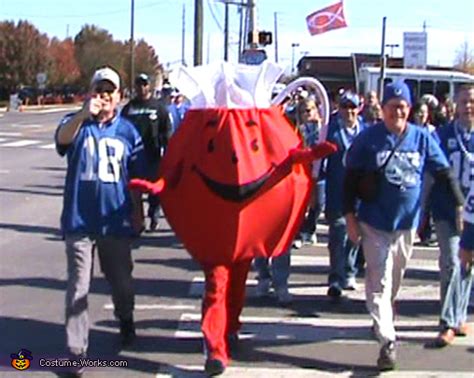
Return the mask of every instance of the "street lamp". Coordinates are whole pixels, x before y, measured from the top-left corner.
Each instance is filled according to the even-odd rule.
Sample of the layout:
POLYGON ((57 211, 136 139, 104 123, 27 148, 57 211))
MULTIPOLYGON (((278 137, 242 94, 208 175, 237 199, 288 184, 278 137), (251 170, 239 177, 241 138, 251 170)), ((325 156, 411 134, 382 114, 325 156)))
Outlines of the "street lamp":
POLYGON ((292 74, 296 73, 295 72, 295 48, 300 46, 300 44, 298 43, 293 43, 291 44, 292 50, 292 74))
POLYGON ((394 48, 398 48, 399 46, 399 44, 386 44, 385 46, 391 49, 391 51, 390 56, 393 57, 393 50, 394 48))

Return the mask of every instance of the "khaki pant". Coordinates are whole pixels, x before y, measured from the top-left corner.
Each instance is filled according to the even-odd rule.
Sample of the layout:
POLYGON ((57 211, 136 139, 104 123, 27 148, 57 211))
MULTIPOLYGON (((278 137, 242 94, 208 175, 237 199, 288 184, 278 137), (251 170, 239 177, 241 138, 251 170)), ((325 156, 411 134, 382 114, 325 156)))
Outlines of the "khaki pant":
POLYGON ((379 341, 383 344, 396 339, 393 316, 393 305, 396 299, 407 264, 412 254, 415 230, 405 230, 389 232, 382 231, 374 228, 365 223, 361 222, 362 243, 367 266, 365 275, 366 287, 366 306, 373 320, 376 334, 379 341))

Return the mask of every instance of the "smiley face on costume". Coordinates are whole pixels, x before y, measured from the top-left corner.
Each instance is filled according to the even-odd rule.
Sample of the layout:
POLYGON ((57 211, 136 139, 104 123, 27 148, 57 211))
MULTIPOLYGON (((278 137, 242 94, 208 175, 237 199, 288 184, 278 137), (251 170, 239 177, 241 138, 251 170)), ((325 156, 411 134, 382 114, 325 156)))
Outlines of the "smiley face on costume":
POLYGON ((237 109, 215 108, 188 111, 182 125, 171 139, 160 167, 160 176, 166 180, 166 187, 160 196, 165 214, 174 231, 193 257, 202 264, 227 263, 256 256, 270 256, 275 253, 281 253, 287 248, 304 214, 305 204, 309 196, 311 179, 308 167, 299 166, 281 178, 277 183, 270 184, 284 162, 288 159, 289 151, 300 146, 302 142, 278 108, 256 109, 237 109))
POLYGON ((276 168, 278 162, 284 159, 286 155, 280 143, 276 143, 271 139, 263 137, 266 128, 265 124, 261 126, 253 119, 243 120, 240 112, 228 111, 222 114, 216 114, 205 122, 199 142, 200 146, 195 164, 191 167, 201 179, 210 191, 224 200, 239 202, 245 201, 257 193, 266 183, 276 168), (274 153, 278 150, 280 156, 274 153))

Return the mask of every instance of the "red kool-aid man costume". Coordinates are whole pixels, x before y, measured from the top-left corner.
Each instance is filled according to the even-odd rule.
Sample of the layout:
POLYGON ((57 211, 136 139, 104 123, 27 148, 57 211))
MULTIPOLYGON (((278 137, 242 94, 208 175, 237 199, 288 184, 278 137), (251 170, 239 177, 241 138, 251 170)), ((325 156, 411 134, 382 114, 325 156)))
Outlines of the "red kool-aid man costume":
MULTIPOLYGON (((245 283, 252 259, 256 257, 274 257, 288 249, 302 221, 311 191, 311 162, 335 151, 335 147, 328 143, 319 144, 307 149, 302 149, 302 142, 278 107, 257 107, 246 108, 212 107, 189 110, 176 134, 172 137, 160 168, 160 180, 154 183, 132 180, 130 186, 137 189, 159 193, 164 212, 170 225, 189 253, 200 263, 205 275, 205 293, 202 305, 202 327, 208 360, 220 360, 225 368, 229 358, 228 337, 237 334, 241 325, 239 318, 245 300, 245 283)), ((182 83, 179 88, 186 94, 182 83)))

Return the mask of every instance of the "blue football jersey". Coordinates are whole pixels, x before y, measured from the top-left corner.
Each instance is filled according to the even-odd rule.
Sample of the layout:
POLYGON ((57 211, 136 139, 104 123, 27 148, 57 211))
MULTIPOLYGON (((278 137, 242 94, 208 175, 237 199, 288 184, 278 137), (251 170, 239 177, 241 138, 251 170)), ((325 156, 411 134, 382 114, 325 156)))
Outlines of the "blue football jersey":
MULTIPOLYGON (((452 168, 453 174, 459 183, 465 197, 470 190, 470 183, 474 178, 474 133, 464 132, 456 121, 438 129, 437 135, 441 148, 445 154, 452 168)), ((432 191, 430 199, 430 203, 434 219, 439 220, 447 220, 451 222, 455 222, 455 211, 456 203, 452 194, 444 187, 432 191)))
MULTIPOLYGON (((69 145, 58 145, 56 131, 56 145, 58 153, 62 156, 66 155, 68 167, 65 184, 63 210, 61 218, 61 226, 63 234, 83 234, 92 236, 97 235, 132 236, 133 232, 130 218, 132 209, 131 199, 127 186, 129 179, 133 177, 144 177, 146 168, 144 154, 143 144, 140 136, 133 125, 124 118, 118 116, 108 123, 101 126, 95 121, 90 119, 83 122, 73 142, 69 145)), ((57 130, 63 126, 72 115, 68 115, 61 122, 57 130)))
MULTIPOLYGON (((359 219, 377 229, 390 232, 396 230, 407 230, 415 228, 419 222, 421 186, 424 169, 433 172, 450 166, 438 144, 428 131, 409 123, 404 138, 385 168, 382 177, 378 194, 373 202, 361 202, 358 213, 359 219)), ((384 124, 379 124, 369 127, 356 138, 348 151, 346 159, 346 168, 370 171, 375 170, 383 165, 398 141, 398 136, 388 131, 384 124)))

